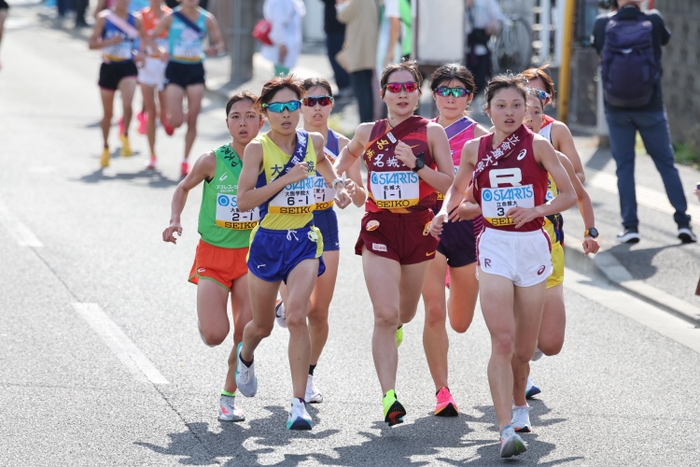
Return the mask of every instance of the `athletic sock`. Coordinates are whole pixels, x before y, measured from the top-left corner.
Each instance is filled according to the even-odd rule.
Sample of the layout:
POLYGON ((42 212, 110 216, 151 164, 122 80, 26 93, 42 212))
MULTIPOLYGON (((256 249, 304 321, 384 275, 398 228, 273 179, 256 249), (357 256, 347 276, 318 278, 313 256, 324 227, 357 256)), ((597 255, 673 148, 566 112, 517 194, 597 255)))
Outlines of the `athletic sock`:
POLYGON ((309 368, 309 375, 314 375, 314 371, 317 365, 310 365, 309 368))
POLYGON ((246 367, 250 367, 253 363, 254 358, 249 361, 244 360, 241 354, 239 357, 241 361, 246 367))
POLYGON ((235 391, 233 392, 229 392, 225 390, 222 390, 221 393, 221 395, 232 397, 235 397, 236 393, 235 391))

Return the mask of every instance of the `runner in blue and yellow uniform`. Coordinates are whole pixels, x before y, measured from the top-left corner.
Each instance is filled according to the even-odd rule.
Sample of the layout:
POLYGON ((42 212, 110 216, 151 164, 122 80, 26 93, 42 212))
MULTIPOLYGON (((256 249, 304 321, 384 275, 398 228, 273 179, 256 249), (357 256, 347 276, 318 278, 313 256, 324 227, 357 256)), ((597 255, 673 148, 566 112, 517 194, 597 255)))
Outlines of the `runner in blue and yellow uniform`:
POLYGON ((243 211, 237 208, 237 192, 242 163, 241 157, 247 144, 256 137, 263 123, 262 117, 253 107, 258 97, 249 92, 242 92, 231 97, 226 105, 227 125, 233 141, 203 155, 194 164, 193 170, 180 183, 173 194, 170 225, 163 232, 163 241, 175 243, 182 232, 180 218, 190 191, 204 181, 198 229, 201 237, 188 281, 197 284, 197 313, 200 336, 206 345, 213 346, 221 344, 229 333, 230 325, 227 315, 227 302, 230 296, 232 315, 234 327, 233 336, 234 345, 228 360, 229 365, 224 388, 221 392, 219 410, 219 421, 242 421, 245 417, 243 411, 235 405, 235 351, 237 344, 241 342, 244 326, 253 318, 248 290, 246 256, 248 252, 250 232, 259 220, 258 209, 243 211))
POLYGON ((197 121, 205 88, 205 76, 203 62, 204 56, 212 56, 223 50, 224 45, 216 18, 210 13, 199 7, 199 0, 182 0, 181 5, 163 19, 151 33, 148 39, 152 50, 158 49, 162 57, 169 60, 165 73, 166 84, 165 95, 167 122, 165 130, 169 133, 187 121, 187 132, 185 136, 184 158, 181 164, 181 176, 186 176, 190 169, 188 158, 197 134, 197 121), (168 51, 157 47, 155 41, 164 31, 168 32, 168 51), (203 41, 208 32, 210 47, 204 50, 203 41), (187 116, 183 111, 183 99, 187 96, 187 116))
POLYGON ((98 49, 102 50, 103 62, 100 69, 99 84, 104 112, 100 125, 103 137, 103 150, 101 155, 100 163, 103 168, 110 165, 109 134, 113 112, 114 93, 119 90, 121 94, 123 107, 123 131, 120 137, 122 143, 121 156, 128 157, 132 155, 128 137, 128 131, 133 112, 132 103, 136 87, 137 69, 134 59, 134 41, 143 34, 140 20, 127 11, 129 0, 115 0, 113 8, 99 13, 91 36, 89 40, 89 48, 93 50, 98 49))
POLYGON ((254 396, 257 390, 257 379, 254 373, 253 354, 261 340, 270 335, 275 319, 275 301, 280 284, 284 281, 288 289, 286 308, 287 325, 290 333, 289 354, 293 391, 290 416, 287 422, 287 429, 304 430, 311 429, 312 421, 305 408, 305 394, 311 347, 306 317, 310 297, 318 275, 322 274, 325 268, 322 260, 323 240, 319 230, 313 224, 313 212, 316 206, 314 187, 317 170, 336 191, 336 204, 342 209, 351 202, 342 178, 338 176, 323 152, 324 140, 322 135, 296 129, 300 116, 301 100, 307 93, 295 77, 274 78, 266 83, 256 104, 268 119, 271 130, 255 140, 246 148, 238 195, 239 209, 246 210, 260 205, 261 223, 252 233, 248 262, 248 279, 254 319, 245 326, 242 343, 238 347, 236 382, 242 394, 248 397, 254 396))
MULTIPOLYGON (((311 356, 305 397, 306 403, 319 403, 323 401, 323 396, 314 383, 314 371, 327 340, 329 332, 328 320, 329 310, 335 287, 340 256, 339 227, 334 205, 335 190, 326 183, 323 177, 319 175, 316 179, 315 193, 316 201, 316 208, 313 212, 315 225, 321 232, 323 239, 323 259, 326 269, 323 275, 318 278, 312 294, 308 319, 309 332, 311 341, 311 356)), ((306 78, 302 84, 308 95, 303 99, 302 112, 304 129, 310 132, 316 132, 326 136, 324 150, 330 161, 334 162, 340 152, 349 142, 347 138, 328 128, 328 120, 334 105, 332 89, 328 81, 322 78, 306 78)), ((356 206, 362 206, 367 198, 363 185, 359 162, 348 168, 346 181, 347 189, 356 206)), ((275 309, 277 321, 282 327, 286 327, 284 312, 284 303, 280 300, 275 309)), ((280 289, 282 297, 286 298, 286 289, 283 285, 280 289)))

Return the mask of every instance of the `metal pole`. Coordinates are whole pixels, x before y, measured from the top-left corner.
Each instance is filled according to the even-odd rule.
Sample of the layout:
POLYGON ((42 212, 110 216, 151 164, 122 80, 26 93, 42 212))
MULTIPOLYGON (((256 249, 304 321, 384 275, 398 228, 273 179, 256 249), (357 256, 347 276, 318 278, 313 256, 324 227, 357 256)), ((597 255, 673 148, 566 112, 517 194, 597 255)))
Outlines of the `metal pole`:
POLYGON ((253 27, 258 19, 257 15, 256 0, 232 0, 231 17, 231 28, 230 32, 231 42, 229 46, 231 62, 231 84, 236 86, 242 84, 251 80, 253 76, 253 55, 255 51, 255 41, 251 35, 253 27))

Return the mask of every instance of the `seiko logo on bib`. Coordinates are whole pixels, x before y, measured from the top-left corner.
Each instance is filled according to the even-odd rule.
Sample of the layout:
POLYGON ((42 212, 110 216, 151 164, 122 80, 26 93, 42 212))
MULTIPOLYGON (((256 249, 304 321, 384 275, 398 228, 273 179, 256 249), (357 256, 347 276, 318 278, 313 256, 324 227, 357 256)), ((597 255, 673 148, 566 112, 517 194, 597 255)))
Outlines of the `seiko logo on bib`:
POLYGON ((523 160, 526 155, 527 155, 527 151, 526 149, 522 149, 518 155, 517 158, 518 161, 523 160))

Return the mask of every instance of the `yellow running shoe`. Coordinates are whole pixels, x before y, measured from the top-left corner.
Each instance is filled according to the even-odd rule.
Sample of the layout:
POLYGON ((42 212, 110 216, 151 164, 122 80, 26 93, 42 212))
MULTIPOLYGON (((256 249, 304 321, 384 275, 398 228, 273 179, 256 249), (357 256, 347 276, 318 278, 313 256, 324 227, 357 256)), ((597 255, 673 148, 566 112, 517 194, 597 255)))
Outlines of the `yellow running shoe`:
POLYGON ((131 157, 133 154, 129 143, 128 136, 124 134, 121 134, 120 137, 122 144, 122 146, 120 154, 122 157, 131 157))
POLYGON ((398 401, 394 389, 387 391, 383 398, 383 410, 385 418, 385 421, 390 427, 404 422, 403 417, 407 414, 401 403, 398 401))
POLYGON ((110 164, 110 155, 111 157, 110 151, 108 147, 104 147, 100 159, 100 164, 102 168, 107 168, 110 164))
POLYGON ((400 347, 401 344, 403 340, 403 332, 402 325, 403 327, 402 323, 397 329, 396 334, 396 342, 397 348, 400 347))

